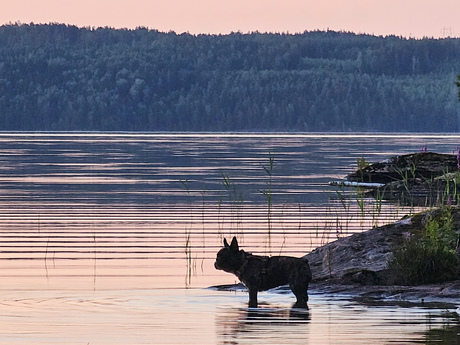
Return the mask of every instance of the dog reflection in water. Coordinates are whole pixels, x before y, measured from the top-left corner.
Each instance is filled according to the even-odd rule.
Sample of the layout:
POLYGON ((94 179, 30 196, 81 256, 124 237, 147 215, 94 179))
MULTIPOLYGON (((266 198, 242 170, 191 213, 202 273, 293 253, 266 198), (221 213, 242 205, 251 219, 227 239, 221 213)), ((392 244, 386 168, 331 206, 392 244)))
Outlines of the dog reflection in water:
POLYGON ((258 291, 264 291, 287 284, 290 288, 296 297, 296 303, 292 306, 295 308, 307 308, 308 295, 307 290, 312 277, 308 261, 307 259, 284 256, 274 256, 272 257, 253 255, 240 249, 236 237, 233 237, 230 246, 225 238, 224 241, 224 246, 217 254, 216 261, 214 265, 216 269, 235 274, 243 284, 247 287, 249 294, 249 307, 258 307, 257 297, 258 291))

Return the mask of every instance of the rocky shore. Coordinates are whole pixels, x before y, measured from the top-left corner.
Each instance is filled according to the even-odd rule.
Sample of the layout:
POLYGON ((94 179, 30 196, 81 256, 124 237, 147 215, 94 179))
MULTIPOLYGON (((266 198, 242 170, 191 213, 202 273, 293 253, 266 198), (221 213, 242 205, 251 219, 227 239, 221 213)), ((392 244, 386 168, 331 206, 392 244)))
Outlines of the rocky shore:
MULTIPOLYGON (((404 285, 404 280, 398 272, 388 267, 388 263, 393 254, 394 249, 418 231, 422 231, 430 220, 439 216, 441 209, 436 207, 429 207, 428 211, 401 219, 400 221, 342 238, 318 248, 306 256, 310 263, 314 279, 311 289, 315 292, 319 292, 345 295, 363 302, 375 303, 414 303, 418 304, 441 303, 453 307, 460 304, 460 280, 456 280, 437 284, 410 286, 404 285)), ((460 234, 460 207, 455 206, 458 199, 456 188, 459 169, 459 156, 422 152, 402 156, 392 157, 386 161, 362 166, 355 172, 347 176, 344 182, 352 182, 348 186, 360 185, 360 188, 370 188, 369 194, 377 194, 388 200, 396 200, 419 205, 449 204, 449 211, 452 221, 451 226, 460 234)), ((457 244, 457 254, 460 258, 460 251, 457 244)))
MULTIPOLYGON (((442 305, 449 308, 460 305, 460 280, 441 283, 415 286, 405 286, 397 272, 387 268, 394 247, 398 245, 417 228, 424 226, 429 218, 437 210, 432 210, 411 217, 407 217, 398 222, 373 229, 342 238, 318 248, 305 256, 309 261, 313 276, 313 282, 310 288, 313 293, 339 294, 362 302, 375 304, 388 303, 426 305, 430 304, 442 305)), ((460 225, 460 209, 456 207, 453 213, 456 224, 460 225)))
POLYGON ((385 200, 393 200, 405 205, 418 206, 432 206, 448 200, 456 201, 456 184, 460 184, 460 155, 433 153, 435 152, 421 152, 391 157, 385 161, 374 163, 360 162, 360 167, 354 172, 350 174, 342 181, 335 181, 335 184, 342 182, 346 184, 355 184, 364 190, 369 189, 366 194, 385 200), (367 188, 371 184, 375 187, 367 188))

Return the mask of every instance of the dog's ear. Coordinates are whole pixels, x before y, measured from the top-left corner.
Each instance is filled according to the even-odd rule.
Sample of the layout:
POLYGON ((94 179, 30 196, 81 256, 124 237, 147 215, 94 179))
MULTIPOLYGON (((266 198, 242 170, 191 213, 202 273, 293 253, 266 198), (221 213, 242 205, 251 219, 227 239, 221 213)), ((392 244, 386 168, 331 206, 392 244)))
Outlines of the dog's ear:
POLYGON ((224 243, 224 247, 229 247, 229 245, 226 239, 227 238, 224 238, 223 243, 224 243))
POLYGON ((233 237, 230 247, 231 248, 235 250, 239 250, 238 242, 237 241, 236 237, 233 237))

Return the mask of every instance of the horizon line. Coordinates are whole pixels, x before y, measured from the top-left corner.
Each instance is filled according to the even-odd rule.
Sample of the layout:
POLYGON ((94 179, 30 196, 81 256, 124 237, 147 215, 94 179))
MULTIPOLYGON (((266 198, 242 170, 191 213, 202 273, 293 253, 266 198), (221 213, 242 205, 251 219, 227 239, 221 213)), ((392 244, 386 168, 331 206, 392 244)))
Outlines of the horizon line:
POLYGON ((308 33, 315 33, 322 32, 327 33, 332 32, 342 34, 352 34, 358 36, 369 36, 381 38, 389 38, 394 37, 409 40, 418 40, 431 39, 435 40, 452 39, 459 39, 460 37, 456 35, 436 36, 425 36, 417 37, 410 34, 408 36, 401 34, 377 34, 368 32, 354 31, 342 29, 339 30, 327 28, 323 29, 318 28, 309 30, 290 32, 289 30, 283 31, 261 31, 257 30, 247 31, 238 30, 234 31, 214 33, 208 32, 192 33, 189 31, 183 31, 181 32, 173 30, 167 31, 149 27, 144 25, 140 25, 135 27, 120 27, 110 26, 82 25, 60 22, 34 22, 24 23, 19 20, 13 22, 11 21, 0 23, 0 27, 15 26, 29 26, 64 25, 70 27, 76 27, 79 29, 85 29, 93 31, 100 29, 105 29, 125 31, 145 30, 168 34, 173 33, 177 35, 181 35, 186 34, 192 36, 229 36, 235 34, 250 35, 254 34, 269 35, 286 35, 291 36, 302 35, 308 33))

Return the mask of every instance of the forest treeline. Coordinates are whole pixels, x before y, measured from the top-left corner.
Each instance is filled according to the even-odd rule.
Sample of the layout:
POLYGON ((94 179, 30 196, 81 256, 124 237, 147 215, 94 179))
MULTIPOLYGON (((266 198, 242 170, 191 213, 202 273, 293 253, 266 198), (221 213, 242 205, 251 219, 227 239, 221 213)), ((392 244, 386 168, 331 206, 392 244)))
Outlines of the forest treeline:
POLYGON ((460 39, 408 39, 394 36, 380 37, 342 32, 318 31, 299 34, 234 33, 227 35, 198 35, 167 33, 141 28, 130 30, 103 28, 81 28, 59 24, 39 25, 10 24, 0 27, 0 130, 94 130, 179 131, 440 131, 456 132, 460 130, 460 109, 455 82, 460 69, 460 39))

